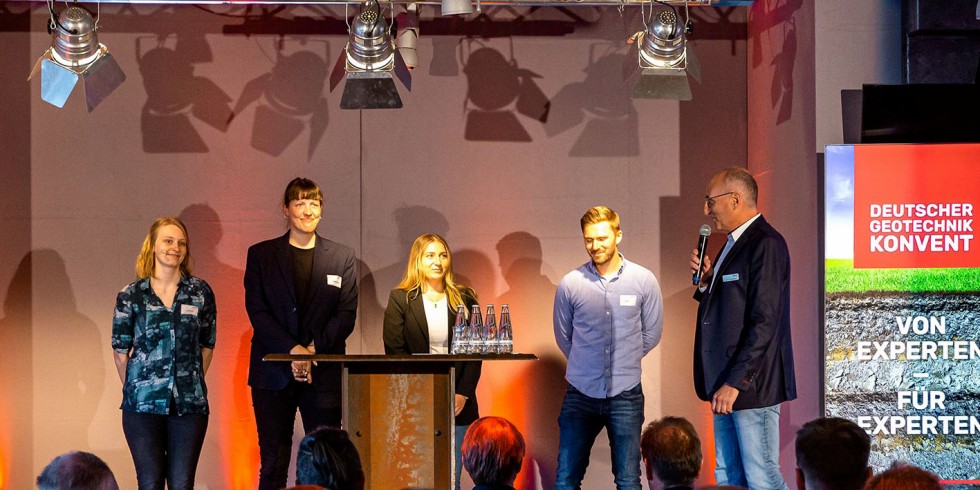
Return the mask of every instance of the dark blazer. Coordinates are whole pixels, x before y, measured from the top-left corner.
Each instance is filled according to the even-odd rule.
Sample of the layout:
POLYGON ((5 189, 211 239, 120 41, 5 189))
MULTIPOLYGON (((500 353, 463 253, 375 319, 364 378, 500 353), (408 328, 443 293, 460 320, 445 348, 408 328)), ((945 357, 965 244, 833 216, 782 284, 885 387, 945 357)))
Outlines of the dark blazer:
MULTIPOLYGON (((291 253, 287 234, 249 247, 244 280, 246 309, 253 329, 248 380, 249 386, 262 389, 284 389, 292 378, 290 364, 286 362, 264 362, 261 357, 271 353, 288 353, 295 345, 307 345, 299 337, 300 329, 292 269, 291 253)), ((307 310, 303 320, 311 328, 316 354, 345 354, 346 339, 354 328, 358 296, 354 251, 350 248, 323 238, 318 235, 316 239, 307 310)), ((313 386, 318 391, 334 392, 339 397, 341 383, 339 363, 320 363, 312 368, 313 386)))
POLYGON ((694 355, 694 375, 696 391, 700 399, 708 401, 724 383, 734 387, 740 392, 734 404, 734 410, 766 407, 797 398, 790 326, 790 258, 785 240, 761 215, 736 241, 718 270, 713 270, 714 284, 710 291, 696 292, 695 299, 699 300, 694 355))
MULTIPOLYGON (((429 341, 428 326, 421 295, 417 295, 409 300, 404 290, 394 289, 390 294, 384 316, 383 337, 386 354, 429 353, 429 341)), ((455 419, 456 425, 467 425, 479 418, 479 409, 475 392, 482 368, 482 362, 457 362, 455 366, 455 393, 467 397, 467 401, 459 415, 455 419)), ((468 288, 462 288, 463 302, 469 308, 478 302, 475 291, 468 288)), ((449 338, 451 344, 456 313, 447 303, 449 338)))

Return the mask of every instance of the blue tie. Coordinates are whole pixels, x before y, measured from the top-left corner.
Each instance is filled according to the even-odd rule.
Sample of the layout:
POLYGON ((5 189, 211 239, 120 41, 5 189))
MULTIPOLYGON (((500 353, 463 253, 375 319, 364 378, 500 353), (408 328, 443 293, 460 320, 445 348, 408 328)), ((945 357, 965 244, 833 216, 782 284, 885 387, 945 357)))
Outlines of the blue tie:
POLYGON ((712 279, 711 284, 709 288, 709 293, 713 287, 717 274, 720 270, 720 266, 723 262, 733 245, 735 240, 732 234, 728 234, 727 238, 726 243, 714 266, 714 272, 712 275, 712 279))

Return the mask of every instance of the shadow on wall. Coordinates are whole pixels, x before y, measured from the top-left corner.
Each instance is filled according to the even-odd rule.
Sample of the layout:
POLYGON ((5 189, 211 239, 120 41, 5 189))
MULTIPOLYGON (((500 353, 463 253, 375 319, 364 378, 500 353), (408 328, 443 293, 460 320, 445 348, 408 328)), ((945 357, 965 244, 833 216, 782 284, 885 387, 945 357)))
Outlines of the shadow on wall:
POLYGON ((753 48, 752 67, 757 69, 764 61, 764 57, 768 57, 773 70, 773 78, 770 85, 770 104, 775 109, 778 105, 776 125, 783 123, 791 119, 793 107, 793 74, 797 53, 797 39, 795 19, 795 12, 803 6, 803 0, 787 0, 773 3, 767 2, 755 2, 749 9, 750 21, 753 25, 753 31, 758 31, 758 35, 753 36, 753 48), (781 52, 776 52, 763 49, 762 35, 768 37, 768 46, 781 46, 781 52))
POLYGON ((512 37, 508 37, 510 52, 508 57, 498 50, 488 47, 484 41, 468 39, 460 43, 461 56, 467 81, 467 97, 463 104, 466 111, 465 139, 469 141, 530 142, 532 138, 517 116, 519 114, 541 123, 547 122, 551 102, 533 79, 542 77, 532 71, 520 68, 514 54, 512 37))
POLYGON ((589 64, 584 70, 584 80, 563 86, 553 100, 552 116, 544 127, 548 135, 555 136, 585 123, 569 153, 570 157, 622 157, 639 155, 639 128, 637 111, 631 97, 632 87, 623 79, 623 67, 627 63, 636 61, 627 58, 624 42, 600 42, 589 46, 589 64))
POLYGON ((202 32, 188 31, 178 33, 169 32, 136 38, 136 56, 147 97, 141 111, 141 126, 143 149, 146 153, 205 153, 210 150, 196 128, 193 119, 202 122, 222 132, 226 132, 232 114, 229 105, 232 99, 210 79, 194 75, 194 64, 214 62, 213 56, 202 32))
POLYGON ((426 22, 423 28, 426 37, 433 40, 433 55, 428 74, 439 77, 455 77, 459 75, 461 63, 467 80, 467 97, 463 104, 466 115, 464 138, 470 141, 529 142, 532 138, 521 120, 534 121, 544 124, 549 120, 552 103, 536 82, 542 76, 520 67, 514 49, 513 36, 528 36, 558 37, 568 35, 594 24, 600 17, 601 9, 540 9, 521 9, 510 7, 488 7, 479 15, 465 20, 458 17, 437 17, 426 22), (491 41, 502 38, 510 45, 507 54, 490 47, 491 41))
POLYGON ((322 44, 322 53, 309 50, 298 50, 297 46, 308 46, 312 43, 307 38, 297 39, 285 39, 280 37, 275 40, 275 60, 270 71, 248 82, 239 97, 229 119, 237 117, 249 106, 256 104, 250 143, 253 148, 272 156, 278 156, 305 131, 309 130, 307 156, 310 160, 326 130, 329 119, 328 102, 324 94, 325 83, 329 74, 331 56, 327 41, 318 41, 312 44, 322 44))
MULTIPOLYGON (((422 234, 433 233, 445 237, 450 228, 447 218, 435 209, 424 206, 406 206, 394 210, 393 217, 398 231, 399 261, 374 270, 367 264, 363 262, 358 263, 360 278, 359 305, 359 320, 362 342, 362 353, 384 353, 382 334, 384 312, 390 291, 396 287, 403 277, 410 248, 415 239, 422 234)), ((457 259, 454 254, 453 270, 458 272, 457 259)))
POLYGON ((235 488, 255 488, 259 462, 256 430, 247 381, 251 332, 244 305, 243 271, 221 261, 218 256, 218 248, 223 236, 221 220, 216 211, 206 203, 188 205, 178 216, 187 226, 192 262, 192 274, 207 281, 214 293, 217 307, 217 341, 211 366, 206 379, 211 413, 210 431, 203 448, 199 474, 205 482, 216 485, 232 483, 235 488))
MULTIPOLYGON (((488 304, 494 304, 494 297, 496 280, 492 262, 489 257, 478 250, 464 249, 453 252, 453 269, 456 276, 456 282, 469 287, 476 292, 484 314, 488 304)), ((499 305, 495 305, 495 313, 499 315, 499 305)))
POLYGON ((33 251, 21 259, 7 288, 3 306, 3 316, 0 320, 0 343, 5 353, 0 358, 0 411, 0 470, 0 489, 7 485, 25 484, 33 481, 30 474, 33 451, 33 403, 32 300, 32 286, 31 269, 33 251))
POLYGON ((492 400, 487 401, 484 415, 499 415, 513 421, 525 436, 527 444, 527 454, 520 477, 514 485, 520 490, 553 489, 558 451, 558 431, 557 420, 565 390, 564 374, 566 361, 555 345, 552 324, 552 308, 556 287, 542 271, 544 264, 540 238, 523 230, 506 234, 496 244, 499 268, 508 288, 496 300, 497 304, 509 304, 514 330, 514 352, 534 353, 539 357, 538 361, 508 365, 490 364, 483 371, 496 389, 492 400))
MULTIPOLYGON (((32 284, 30 288, 37 304, 33 311, 33 344, 38 348, 33 364, 34 399, 33 418, 43 423, 35 424, 35 440, 44 441, 44 447, 36 457, 43 462, 69 450, 92 450, 89 441, 89 430, 105 388, 105 360, 111 358, 110 338, 102 336, 98 327, 92 320, 77 311, 76 300, 63 258, 54 249, 33 250, 25 260, 31 270, 32 284)), ((120 397, 109 397, 116 402, 120 397)))

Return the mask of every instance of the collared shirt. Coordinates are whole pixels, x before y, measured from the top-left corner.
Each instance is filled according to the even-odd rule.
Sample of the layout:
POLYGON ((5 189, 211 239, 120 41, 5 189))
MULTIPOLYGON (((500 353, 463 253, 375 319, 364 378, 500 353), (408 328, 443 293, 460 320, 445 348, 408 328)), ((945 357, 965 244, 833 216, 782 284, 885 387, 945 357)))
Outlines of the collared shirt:
POLYGON ((640 384, 642 358, 659 343, 662 331, 663 307, 660 287, 653 273, 640 265, 630 262, 620 254, 623 261, 621 266, 609 279, 600 275, 591 260, 564 276, 557 289, 554 306, 554 329, 558 346, 567 359, 566 380, 583 394, 595 398, 610 398, 640 384))
MULTIPOLYGON (((733 247, 735 242, 741 237, 749 226, 762 215, 758 213, 727 235, 726 244, 722 251, 719 255, 716 263, 713 267, 714 272, 720 270, 720 266, 723 262, 731 248, 733 247)), ((716 274, 712 274, 710 286, 713 287, 716 274)))
POLYGON ((114 312, 111 345, 116 352, 131 352, 126 372, 121 408, 126 411, 154 414, 169 414, 171 396, 176 400, 176 413, 208 413, 207 389, 204 383, 201 348, 214 348, 216 337, 216 307, 213 292, 206 282, 196 277, 188 276, 179 281, 172 310, 167 308, 153 291, 148 278, 131 283, 118 294, 114 312))
POLYGON ((749 226, 761 216, 761 213, 758 213, 730 233, 733 238, 733 242, 738 240, 744 233, 749 226))

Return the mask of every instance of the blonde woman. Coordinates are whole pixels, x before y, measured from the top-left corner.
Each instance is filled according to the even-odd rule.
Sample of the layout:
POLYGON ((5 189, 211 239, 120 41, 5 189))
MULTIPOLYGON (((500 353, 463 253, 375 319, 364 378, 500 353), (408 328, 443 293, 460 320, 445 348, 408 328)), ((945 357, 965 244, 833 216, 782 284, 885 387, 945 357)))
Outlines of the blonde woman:
MULTIPOLYGON (((403 279, 390 294, 384 317, 383 335, 386 354, 434 353, 447 354, 452 341, 453 329, 457 308, 461 305, 468 311, 478 303, 477 295, 472 289, 455 283, 453 279, 451 253, 447 243, 440 235, 427 234, 418 237, 412 245, 403 279)), ((461 473, 461 450, 462 440, 468 426, 480 416, 475 393, 482 367, 480 362, 458 362, 455 367, 455 395, 454 400, 456 432, 456 486, 458 490, 461 473)))
POLYGON ((124 432, 134 461, 139 489, 176 489, 193 489, 196 470, 208 423, 209 408, 204 377, 209 367, 216 338, 216 307, 213 292, 206 282, 190 274, 190 256, 186 226, 177 218, 159 218, 153 224, 143 243, 136 265, 137 280, 118 293, 113 319, 112 342, 115 364, 123 386, 122 415, 124 432))

